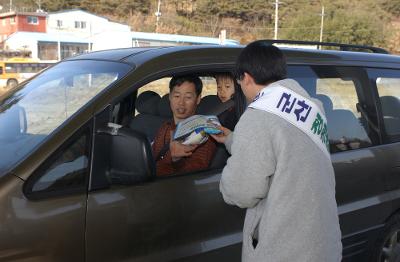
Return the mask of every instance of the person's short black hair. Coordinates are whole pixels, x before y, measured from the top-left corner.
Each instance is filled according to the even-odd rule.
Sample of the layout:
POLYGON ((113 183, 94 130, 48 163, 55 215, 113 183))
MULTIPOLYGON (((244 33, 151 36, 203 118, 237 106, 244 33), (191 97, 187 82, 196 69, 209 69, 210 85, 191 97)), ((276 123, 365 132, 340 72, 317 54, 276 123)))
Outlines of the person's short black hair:
POLYGON ((201 80, 198 76, 192 75, 186 75, 182 76, 173 76, 169 83, 169 89, 171 94, 175 86, 179 86, 183 84, 185 82, 193 83, 195 86, 195 90, 198 97, 201 94, 203 86, 203 84, 201 80))
POLYGON ((256 84, 261 85, 265 85, 269 83, 281 80, 286 78, 287 69, 286 60, 285 56, 280 49, 262 40, 258 40, 247 45, 241 52, 236 62, 235 77, 240 80, 244 75, 244 73, 250 74, 254 79, 256 84))

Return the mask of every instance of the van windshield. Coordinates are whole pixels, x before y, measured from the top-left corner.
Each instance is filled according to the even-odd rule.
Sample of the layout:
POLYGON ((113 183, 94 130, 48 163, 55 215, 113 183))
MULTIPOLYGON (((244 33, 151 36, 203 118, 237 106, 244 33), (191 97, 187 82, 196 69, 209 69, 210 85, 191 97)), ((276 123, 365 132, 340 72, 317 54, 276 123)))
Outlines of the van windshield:
POLYGON ((128 65, 115 62, 83 60, 69 61, 62 62, 47 70, 22 86, 0 96, 0 177, 11 167, 22 159, 35 147, 75 113, 103 90, 122 77, 132 68, 128 65))

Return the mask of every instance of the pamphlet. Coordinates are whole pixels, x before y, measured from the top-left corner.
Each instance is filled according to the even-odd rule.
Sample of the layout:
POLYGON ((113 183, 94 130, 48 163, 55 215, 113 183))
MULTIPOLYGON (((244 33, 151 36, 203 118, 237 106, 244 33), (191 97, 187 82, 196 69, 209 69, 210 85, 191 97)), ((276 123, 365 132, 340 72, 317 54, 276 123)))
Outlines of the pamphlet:
POLYGON ((194 115, 178 123, 173 138, 175 140, 179 140, 183 141, 183 144, 188 145, 193 145, 205 143, 208 140, 209 134, 218 134, 222 132, 217 126, 221 126, 217 116, 211 115, 194 115))

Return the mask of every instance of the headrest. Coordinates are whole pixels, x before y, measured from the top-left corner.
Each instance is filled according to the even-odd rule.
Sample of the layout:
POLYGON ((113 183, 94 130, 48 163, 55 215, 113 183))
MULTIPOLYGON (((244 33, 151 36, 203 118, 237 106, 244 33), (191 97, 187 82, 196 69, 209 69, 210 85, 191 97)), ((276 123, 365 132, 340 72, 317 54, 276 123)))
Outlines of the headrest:
POLYGON ((170 118, 172 118, 173 115, 170 107, 169 96, 169 94, 165 94, 159 101, 158 108, 158 112, 161 117, 170 118))
POLYGON ((160 95, 153 91, 145 91, 139 95, 136 101, 136 108, 139 113, 157 115, 158 113, 158 106, 160 99, 160 95))
POLYGON ((196 113, 199 114, 205 115, 212 111, 215 108, 222 103, 218 97, 217 95, 209 95, 202 98, 197 108, 196 113))
POLYGON ((400 109, 400 101, 397 97, 391 96, 381 96, 380 99, 382 108, 382 112, 384 116, 389 116, 398 117, 398 116, 400 109))

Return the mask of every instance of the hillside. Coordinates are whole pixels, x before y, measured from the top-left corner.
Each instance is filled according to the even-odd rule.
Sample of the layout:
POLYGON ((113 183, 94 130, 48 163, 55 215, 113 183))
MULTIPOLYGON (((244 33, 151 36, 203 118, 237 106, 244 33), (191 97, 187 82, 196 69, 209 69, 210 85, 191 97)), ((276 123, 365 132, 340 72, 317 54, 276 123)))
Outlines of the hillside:
MULTIPOLYGON (((115 21, 129 24, 134 31, 140 31, 184 34, 217 37, 221 29, 226 29, 228 38, 236 39, 245 44, 255 39, 268 38, 273 40, 274 34, 275 1, 255 0, 248 1, 226 0, 160 0, 160 7, 161 15, 158 25, 156 21, 157 0, 40 0, 40 8, 46 11, 55 11, 64 9, 79 8, 107 17, 115 21)), ((318 41, 320 37, 322 5, 325 12, 324 18, 323 41, 332 42, 373 45, 385 48, 395 53, 400 53, 400 0, 356 0, 352 1, 342 0, 331 1, 325 0, 318 1, 306 0, 285 0, 279 7, 279 26, 278 39, 314 40, 318 41)), ((21 0, 13 2, 19 10, 33 10, 38 9, 38 0, 21 0)), ((0 0, 4 10, 9 10, 9 0, 0 0)))

